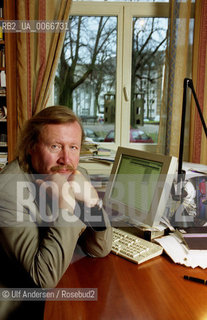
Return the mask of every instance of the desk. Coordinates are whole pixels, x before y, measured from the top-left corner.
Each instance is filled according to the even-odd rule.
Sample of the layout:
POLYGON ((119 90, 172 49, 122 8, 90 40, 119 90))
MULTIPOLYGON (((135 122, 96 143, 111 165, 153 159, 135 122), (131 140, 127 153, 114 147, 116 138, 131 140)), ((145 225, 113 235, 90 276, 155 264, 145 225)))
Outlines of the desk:
POLYGON ((71 264, 59 283, 58 287, 63 288, 67 287, 74 288, 98 288, 98 301, 46 301, 44 320, 55 320, 59 319, 64 320, 74 319, 85 320, 123 320, 182 320, 195 320, 197 319, 202 320, 207 319, 207 286, 182 279, 184 274, 200 277, 206 279, 207 275, 206 271, 198 268, 194 269, 174 264, 167 256, 159 256, 138 266, 120 257, 110 254, 105 258, 98 258, 82 257, 71 264))

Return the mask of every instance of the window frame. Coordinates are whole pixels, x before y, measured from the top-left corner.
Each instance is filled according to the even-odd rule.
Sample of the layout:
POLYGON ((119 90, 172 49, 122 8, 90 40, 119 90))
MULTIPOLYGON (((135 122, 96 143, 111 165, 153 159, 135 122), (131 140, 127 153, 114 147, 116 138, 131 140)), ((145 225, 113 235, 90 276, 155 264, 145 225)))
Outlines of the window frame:
MULTIPOLYGON (((130 116, 131 108, 130 104, 131 86, 131 71, 132 49, 132 23, 133 17, 156 17, 169 18, 170 3, 162 2, 145 3, 143 2, 105 2, 73 1, 71 5, 70 15, 85 16, 117 16, 117 60, 116 81, 115 132, 115 142, 108 142, 100 143, 101 146, 116 150, 118 146, 131 147, 152 152, 156 152, 157 143, 150 144, 148 143, 130 143, 129 139, 130 125, 130 116)), ((194 5, 192 5, 192 15, 193 17, 194 9, 194 5)))
POLYGON ((104 142, 99 144, 103 146, 110 145, 110 149, 115 150, 117 149, 118 145, 121 145, 120 135, 121 129, 121 108, 118 108, 118 106, 121 106, 121 97, 122 77, 123 79, 122 70, 122 53, 123 43, 122 37, 119 37, 123 30, 122 22, 123 20, 123 6, 119 3, 105 2, 82 2, 72 2, 71 10, 70 11, 70 15, 87 16, 117 16, 117 59, 116 82, 116 102, 115 111, 116 109, 115 116, 115 143, 111 142, 110 143, 104 142))
POLYGON ((125 15, 124 13, 125 24, 124 33, 123 37, 125 45, 124 44, 123 60, 123 91, 127 89, 128 97, 128 102, 123 96, 122 105, 122 110, 123 114, 121 126, 122 127, 121 138, 121 146, 132 147, 136 149, 153 152, 156 152, 157 143, 130 143, 129 138, 129 134, 125 134, 130 131, 130 122, 131 104, 130 105, 131 98, 131 76, 132 54, 132 25, 133 17, 138 17, 149 18, 153 17, 164 18, 169 18, 169 9, 170 7, 169 3, 135 3, 131 4, 127 2, 124 6, 125 15), (128 72, 125 71, 128 70, 128 72))

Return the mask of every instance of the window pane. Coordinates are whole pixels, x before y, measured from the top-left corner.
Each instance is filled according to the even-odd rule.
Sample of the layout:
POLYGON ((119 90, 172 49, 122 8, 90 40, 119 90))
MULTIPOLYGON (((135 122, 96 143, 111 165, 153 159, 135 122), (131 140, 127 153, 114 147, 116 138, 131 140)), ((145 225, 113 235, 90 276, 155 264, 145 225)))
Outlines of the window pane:
POLYGON ((159 126, 161 102, 162 100, 163 84, 165 68, 165 59, 167 28, 168 18, 133 18, 133 38, 132 61, 131 90, 131 117, 130 142, 143 142, 148 143, 157 142, 159 126), (144 138, 136 141, 132 136, 132 129, 137 129, 145 134, 139 136, 144 138))
POLYGON ((59 63, 55 80, 55 99, 57 104, 65 105, 71 108, 82 120, 86 136, 95 141, 104 141, 107 133, 114 129, 115 123, 115 110, 116 78, 117 24, 117 17, 72 16, 70 18, 70 30, 68 30, 65 37, 64 44, 59 63))

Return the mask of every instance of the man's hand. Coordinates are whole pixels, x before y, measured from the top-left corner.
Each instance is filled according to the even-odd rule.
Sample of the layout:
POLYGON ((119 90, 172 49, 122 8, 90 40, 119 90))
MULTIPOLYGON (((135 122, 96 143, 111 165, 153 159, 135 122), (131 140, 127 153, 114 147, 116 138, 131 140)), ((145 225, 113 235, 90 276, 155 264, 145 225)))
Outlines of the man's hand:
POLYGON ((69 183, 73 191, 76 200, 84 202, 84 204, 88 207, 94 207, 97 203, 99 199, 97 192, 90 182, 84 177, 82 173, 77 170, 69 177, 69 183))
POLYGON ((57 201, 59 201, 59 208, 68 210, 73 213, 76 204, 76 200, 83 202, 85 206, 90 207, 94 207, 97 203, 99 199, 97 192, 90 182, 77 170, 75 170, 74 173, 69 176, 68 181, 66 175, 61 174, 57 173, 48 175, 43 179, 37 179, 36 182, 40 187, 46 189, 47 194, 51 197, 56 197, 57 201))
MULTIPOLYGON (((51 197, 55 197, 59 203, 59 208, 68 210, 72 213, 73 213, 75 206, 75 196, 72 188, 67 180, 66 176, 58 173, 54 173, 56 174, 52 174, 45 176, 45 179, 37 179, 36 182, 39 186, 41 188, 46 189, 47 194, 51 197)), ((41 191, 40 194, 41 196, 41 191)))

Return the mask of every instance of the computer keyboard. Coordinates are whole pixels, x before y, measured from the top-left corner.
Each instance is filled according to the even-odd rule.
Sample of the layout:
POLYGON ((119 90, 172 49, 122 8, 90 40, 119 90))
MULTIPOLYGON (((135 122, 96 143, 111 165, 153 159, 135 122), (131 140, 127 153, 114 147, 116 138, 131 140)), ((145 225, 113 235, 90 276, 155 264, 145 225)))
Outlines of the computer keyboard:
POLYGON ((160 245, 153 243, 131 234, 123 230, 113 227, 112 229, 113 233, 112 250, 113 253, 127 259, 128 260, 138 264, 140 264, 146 261, 162 254, 163 250, 163 249, 160 245))

